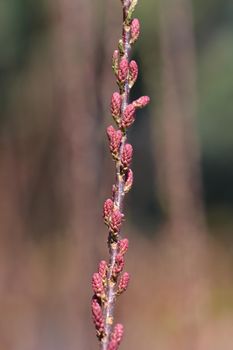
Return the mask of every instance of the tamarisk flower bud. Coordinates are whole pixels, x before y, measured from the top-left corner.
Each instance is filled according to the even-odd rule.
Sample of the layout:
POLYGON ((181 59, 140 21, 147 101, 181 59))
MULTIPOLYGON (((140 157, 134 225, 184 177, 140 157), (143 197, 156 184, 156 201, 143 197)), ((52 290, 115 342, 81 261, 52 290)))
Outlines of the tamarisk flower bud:
POLYGON ((119 346, 116 340, 112 339, 109 344, 107 350, 117 350, 119 346))
POLYGON ((150 99, 148 96, 143 96, 139 98, 132 103, 133 104, 135 108, 142 108, 146 106, 148 103, 149 105, 150 99))
POLYGON ((122 223, 123 215, 120 211, 119 209, 115 208, 112 213, 109 220, 109 228, 113 233, 117 234, 119 231, 121 227, 122 223))
POLYGON ((140 23, 138 19, 136 18, 134 18, 131 23, 131 28, 130 26, 131 32, 131 38, 130 43, 132 44, 136 42, 140 34, 140 23))
POLYGON ((133 172, 130 168, 127 173, 127 176, 124 187, 124 192, 127 193, 129 192, 132 187, 133 183, 133 172))
POLYGON ((94 273, 92 279, 92 287, 95 295, 100 298, 103 299, 104 299, 105 295, 105 293, 102 278, 99 273, 94 273))
POLYGON ((108 267, 107 262, 105 260, 101 260, 103 261, 100 261, 99 265, 98 272, 102 279, 102 280, 106 278, 108 267))
POLYGON ((112 339, 108 345, 108 350, 117 350, 119 347, 119 345, 118 345, 116 340, 112 339))
POLYGON ((124 267, 124 262, 125 264, 124 257, 122 254, 117 254, 114 267, 113 270, 113 274, 115 277, 120 273, 121 273, 124 267))
POLYGON ((118 80, 120 84, 124 83, 127 78, 129 69, 129 64, 127 59, 126 58, 122 58, 119 64, 118 71, 118 80))
POLYGON ((104 203, 103 210, 103 216, 105 224, 107 224, 108 226, 109 221, 109 217, 110 217, 112 213, 114 208, 114 204, 112 200, 111 199, 107 199, 104 203))
POLYGON ((111 340, 115 340, 118 345, 120 344, 123 336, 124 330, 123 325, 121 324, 116 324, 113 331, 112 335, 111 340))
POLYGON ((104 323, 102 311, 101 307, 97 300, 97 299, 94 298, 93 297, 91 306, 92 310, 92 318, 96 329, 98 333, 96 334, 100 337, 102 333, 103 336, 104 330, 104 323))
POLYGON ((112 125, 107 128, 107 135, 109 140, 109 144, 110 150, 114 159, 117 160, 118 160, 118 155, 121 142, 122 138, 122 134, 121 130, 115 130, 112 125))
POLYGON ((129 242, 127 238, 125 238, 118 241, 118 248, 119 254, 123 255, 127 252, 129 244, 129 242))
POLYGON ((132 160, 133 152, 133 148, 131 144, 125 144, 123 149, 121 161, 122 164, 124 169, 127 169, 130 165, 132 160))
POLYGON ((138 76, 138 66, 136 62, 137 61, 132 60, 131 62, 130 60, 129 67, 129 85, 131 89, 132 87, 136 81, 138 76))
POLYGON ((128 273, 126 271, 121 277, 118 288, 117 293, 119 295, 123 293, 125 291, 126 291, 127 288, 129 283, 130 277, 128 273))
POLYGON ((132 104, 130 104, 125 108, 120 125, 123 128, 127 128, 131 126, 135 120, 135 106, 132 104))
POLYGON ((121 110, 121 106, 122 100, 121 96, 118 92, 114 92, 112 96, 111 103, 111 113, 115 121, 118 122, 120 117, 121 110))

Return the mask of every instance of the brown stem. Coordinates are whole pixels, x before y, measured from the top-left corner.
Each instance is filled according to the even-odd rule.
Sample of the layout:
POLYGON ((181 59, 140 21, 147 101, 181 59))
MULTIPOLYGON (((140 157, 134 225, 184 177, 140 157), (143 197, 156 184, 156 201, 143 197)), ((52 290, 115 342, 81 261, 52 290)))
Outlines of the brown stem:
MULTIPOLYGON (((117 250, 117 242, 111 238, 113 234, 109 233, 108 241, 109 253, 110 257, 108 274, 107 275, 107 289, 106 302, 103 309, 104 321, 105 336, 102 340, 100 344, 100 350, 107 350, 109 344, 113 326, 116 291, 116 282, 114 281, 113 270, 114 266, 116 262, 117 250)), ((116 184, 117 192, 114 199, 114 204, 121 212, 123 208, 124 190, 125 180, 121 172, 121 163, 119 160, 116 164, 116 184)), ((122 33, 123 45, 124 57, 129 60, 130 53, 131 49, 130 40, 130 28, 126 25, 125 21, 127 16, 127 10, 129 5, 129 1, 125 1, 125 5, 123 7, 123 24, 122 33)), ((130 91, 129 82, 127 78, 122 87, 122 95, 121 118, 126 108, 129 103, 129 95, 130 91)), ((120 149, 119 154, 119 159, 121 159, 124 146, 126 144, 127 136, 125 132, 122 140, 120 149)), ((120 234, 118 231, 118 238, 120 234)))

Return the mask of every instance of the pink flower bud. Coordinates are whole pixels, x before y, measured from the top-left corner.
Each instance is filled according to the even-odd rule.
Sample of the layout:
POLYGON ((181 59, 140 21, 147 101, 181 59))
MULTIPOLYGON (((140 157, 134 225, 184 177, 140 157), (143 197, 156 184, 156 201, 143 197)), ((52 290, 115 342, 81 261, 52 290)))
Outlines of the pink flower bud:
POLYGON ((131 44, 135 43, 138 38, 140 34, 140 23, 138 19, 136 18, 134 18, 131 23, 131 38, 130 42, 131 44))
POLYGON ((121 227, 122 223, 123 215, 120 211, 119 209, 114 209, 110 217, 109 223, 109 227, 112 232, 114 233, 118 233, 121 227))
POLYGON ((108 346, 107 350, 117 350, 119 346, 116 340, 112 339, 114 340, 111 340, 108 346))
POLYGON ((123 128, 127 128, 131 126, 135 120, 135 106, 133 104, 129 104, 125 109, 123 115, 120 126, 123 128))
POLYGON ((111 125, 107 128, 106 133, 107 131, 107 135, 109 139, 110 140, 112 136, 115 132, 116 131, 112 125, 111 125))
POLYGON ((124 168, 126 169, 130 166, 132 159, 133 152, 133 148, 131 144, 125 144, 123 150, 122 155, 121 162, 124 168))
POLYGON ((128 60, 126 58, 122 58, 119 64, 118 73, 118 79, 120 83, 124 83, 127 78, 128 74, 129 68, 128 60))
POLYGON ((111 103, 111 113, 113 117, 115 120, 119 119, 121 111, 121 106, 122 100, 121 96, 118 92, 114 92, 112 96, 111 103))
POLYGON ((108 346, 107 350, 116 350, 118 349, 120 344, 123 337, 123 335, 124 329, 122 324, 116 324, 116 326, 114 328, 109 345, 108 346))
POLYGON ((113 270, 113 275, 116 276, 123 270, 125 261, 124 260, 124 256, 122 254, 118 254, 116 257, 115 264, 113 270))
POLYGON ((122 138, 122 133, 120 130, 116 130, 111 126, 110 125, 107 129, 107 133, 109 141, 109 144, 110 150, 112 154, 114 159, 118 159, 118 154, 122 138))
POLYGON ((102 279, 105 279, 107 274, 108 266, 106 261, 102 260, 101 262, 100 260, 98 272, 102 279))
POLYGON ((92 300, 92 306, 91 304, 92 312, 92 318, 97 331, 100 333, 103 333, 104 331, 104 321, 101 307, 98 302, 94 297, 92 300))
POLYGON ((146 106, 150 101, 150 98, 147 96, 143 96, 133 102, 133 104, 135 107, 136 108, 142 108, 146 106))
POLYGON ((127 288, 129 283, 130 277, 128 273, 126 271, 121 277, 118 288, 117 293, 119 295, 124 292, 127 288))
POLYGON ((127 173, 127 177, 125 182, 124 191, 125 193, 129 192, 133 184, 133 172, 130 168, 127 173))
POLYGON ((113 331, 112 335, 111 340, 115 340, 119 346, 119 343, 120 345, 123 336, 124 330, 124 328, 122 324, 116 324, 113 331))
POLYGON ((129 240, 126 238, 124 239, 122 239, 118 241, 118 248, 119 254, 123 255, 127 252, 129 244, 129 240))
POLYGON ((114 205, 113 201, 111 199, 107 199, 104 203, 103 210, 103 217, 106 224, 108 224, 110 215, 111 215, 113 211, 114 205))
POLYGON ((138 75, 138 66, 136 62, 137 61, 132 60, 129 65, 129 82, 130 88, 133 86, 137 79, 138 75))
POLYGON ((99 273, 94 273, 92 279, 92 287, 94 292, 97 297, 102 298, 106 295, 105 294, 102 278, 99 273))

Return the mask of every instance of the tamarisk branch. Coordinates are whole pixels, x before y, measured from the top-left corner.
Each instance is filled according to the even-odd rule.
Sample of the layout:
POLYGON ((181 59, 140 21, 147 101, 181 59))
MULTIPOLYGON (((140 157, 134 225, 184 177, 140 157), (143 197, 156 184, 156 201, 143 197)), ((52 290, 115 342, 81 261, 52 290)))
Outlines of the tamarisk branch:
POLYGON ((131 46, 135 43, 139 36, 140 32, 140 21, 136 18, 132 18, 138 0, 121 0, 123 12, 123 17, 122 36, 118 44, 118 48, 113 52, 112 65, 119 91, 113 93, 111 101, 111 113, 116 125, 115 127, 111 125, 107 128, 107 135, 109 142, 109 148, 115 165, 116 173, 116 182, 113 186, 112 193, 112 197, 106 200, 103 207, 103 219, 108 228, 108 238, 109 262, 102 260, 99 265, 98 272, 93 274, 92 285, 94 295, 92 299, 92 314, 97 336, 100 342, 100 350, 117 350, 121 342, 124 330, 122 324, 116 324, 114 327, 114 310, 116 299, 119 296, 127 289, 129 283, 130 277, 127 271, 123 273, 125 254, 127 252, 129 243, 127 238, 121 238, 121 228, 124 220, 123 207, 124 196, 131 189, 133 182, 133 170, 130 168, 133 154, 133 148, 131 144, 127 143, 127 130, 134 123, 137 109, 145 107, 150 101, 149 96, 143 96, 130 103, 130 91, 137 79, 138 75, 138 65, 134 60, 130 60, 131 46))

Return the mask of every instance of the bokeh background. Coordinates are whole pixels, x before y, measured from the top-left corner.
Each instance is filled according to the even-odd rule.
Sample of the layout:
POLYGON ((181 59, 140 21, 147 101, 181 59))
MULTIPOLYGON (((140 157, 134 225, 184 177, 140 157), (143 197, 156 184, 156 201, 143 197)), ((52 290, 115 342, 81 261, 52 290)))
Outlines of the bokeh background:
MULTIPOLYGON (((102 204, 109 195, 114 178, 114 168, 107 147, 105 129, 111 122, 108 103, 116 86, 111 69, 111 57, 121 33, 121 2, 116 0, 0 0, 0 267, 0 348, 4 350, 93 350, 98 348, 90 315, 91 277, 100 259, 107 258, 107 232, 102 222, 102 204)), ((136 122, 128 134, 135 150, 133 165, 135 176, 135 186, 126 200, 126 220, 123 232, 131 240, 126 267, 132 277, 130 287, 117 303, 117 321, 124 322, 126 334, 121 349, 186 350, 232 350, 233 310, 233 118, 233 0, 140 0, 136 13, 142 24, 142 33, 132 52, 140 67, 139 79, 131 94, 133 99, 145 93, 151 97, 151 105, 138 114, 136 122)))

